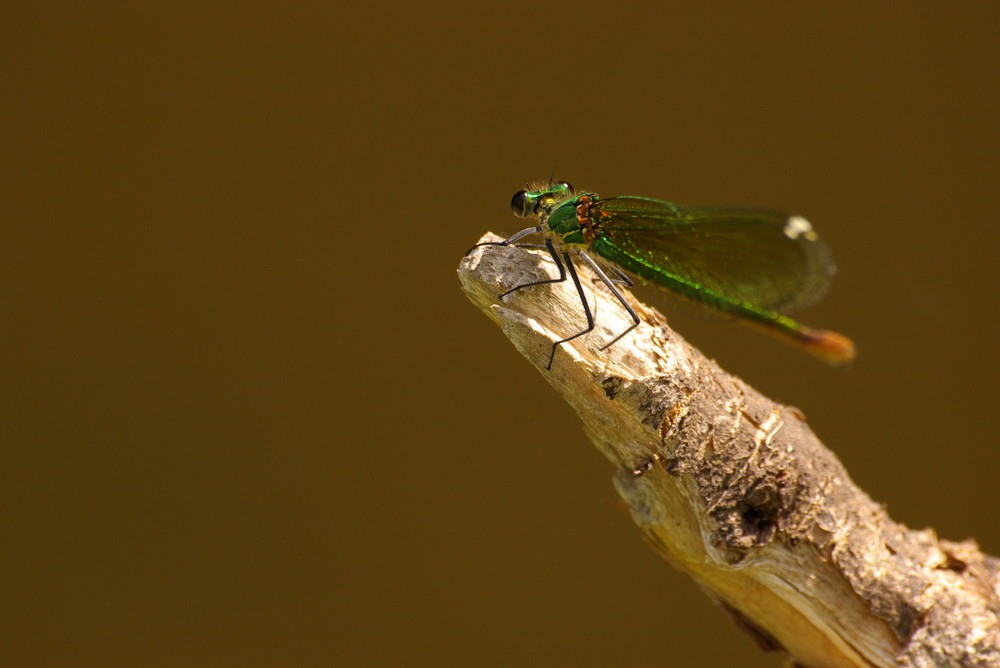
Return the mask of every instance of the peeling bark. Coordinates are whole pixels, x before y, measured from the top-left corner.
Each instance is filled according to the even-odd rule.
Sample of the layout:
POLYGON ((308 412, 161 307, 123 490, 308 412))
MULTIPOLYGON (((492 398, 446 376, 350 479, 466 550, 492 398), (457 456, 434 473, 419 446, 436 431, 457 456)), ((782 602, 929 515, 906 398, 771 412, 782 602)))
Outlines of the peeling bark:
POLYGON ((569 282, 540 286, 517 292, 498 304, 497 294, 556 271, 542 254, 511 247, 484 247, 463 258, 458 275, 468 298, 496 322, 516 347, 579 414, 590 440, 616 466, 614 485, 649 543, 670 563, 693 578, 765 649, 782 652, 795 665, 814 667, 867 666, 1000 666, 1000 559, 981 553, 973 540, 956 543, 939 539, 931 528, 915 531, 895 522, 852 481, 838 459, 818 441, 797 409, 773 402, 717 366, 672 331, 658 312, 633 301, 644 323, 605 352, 596 349, 630 324, 613 297, 584 280, 598 323, 594 332, 559 347, 551 371, 545 370, 553 342, 580 331, 582 319, 577 293, 569 282))

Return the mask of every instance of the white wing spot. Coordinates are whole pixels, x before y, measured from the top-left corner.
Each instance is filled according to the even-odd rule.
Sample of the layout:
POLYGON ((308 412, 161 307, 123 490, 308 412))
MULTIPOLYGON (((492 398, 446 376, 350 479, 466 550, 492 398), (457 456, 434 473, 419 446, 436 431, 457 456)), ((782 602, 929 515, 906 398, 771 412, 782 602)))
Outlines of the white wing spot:
POLYGON ((800 216, 791 216, 787 222, 783 229, 784 234, 789 238, 795 240, 801 236, 810 241, 815 241, 818 237, 809 221, 800 216))

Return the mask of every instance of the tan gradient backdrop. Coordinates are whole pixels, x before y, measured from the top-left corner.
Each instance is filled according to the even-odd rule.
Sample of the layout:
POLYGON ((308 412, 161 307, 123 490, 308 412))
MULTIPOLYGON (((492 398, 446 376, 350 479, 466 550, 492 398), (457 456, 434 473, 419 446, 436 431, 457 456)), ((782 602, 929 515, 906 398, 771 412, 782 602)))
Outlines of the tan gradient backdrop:
POLYGON ((834 292, 803 319, 850 334, 860 347, 854 368, 838 371, 741 327, 674 318, 688 339, 771 396, 799 406, 860 483, 899 520, 999 552, 997 419, 1000 126, 1000 5, 950 6, 847 4, 803 9, 800 3, 577 6, 458 3, 344 9, 331 4, 15 4, 3 22, 3 279, 0 612, 0 663, 21 666, 509 666, 774 666, 693 585, 660 563, 615 505, 609 466, 585 439, 571 412, 460 293, 454 272, 462 252, 486 230, 509 233, 520 227, 507 208, 520 178, 563 178, 603 194, 650 194, 682 203, 779 206, 807 216, 830 241, 841 268, 834 292))

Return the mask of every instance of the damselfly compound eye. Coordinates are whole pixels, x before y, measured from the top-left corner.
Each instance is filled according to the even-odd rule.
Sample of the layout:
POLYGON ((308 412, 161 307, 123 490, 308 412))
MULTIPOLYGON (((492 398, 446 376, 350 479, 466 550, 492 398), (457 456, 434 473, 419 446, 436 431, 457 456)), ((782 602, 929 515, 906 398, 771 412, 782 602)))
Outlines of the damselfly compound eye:
POLYGON ((518 217, 524 217, 529 214, 526 209, 527 207, 527 191, 521 190, 514 195, 511 201, 511 209, 514 215, 518 217))

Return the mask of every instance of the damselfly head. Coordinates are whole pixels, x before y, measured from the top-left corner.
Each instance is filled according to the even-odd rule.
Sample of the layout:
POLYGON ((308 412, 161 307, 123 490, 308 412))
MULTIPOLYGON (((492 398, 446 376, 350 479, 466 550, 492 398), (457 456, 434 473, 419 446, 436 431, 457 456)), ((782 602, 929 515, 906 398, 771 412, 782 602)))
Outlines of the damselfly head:
POLYGON ((574 195, 574 188, 567 182, 562 181, 534 190, 523 190, 516 192, 511 201, 511 209, 515 216, 522 217, 548 214, 558 204, 574 195))

